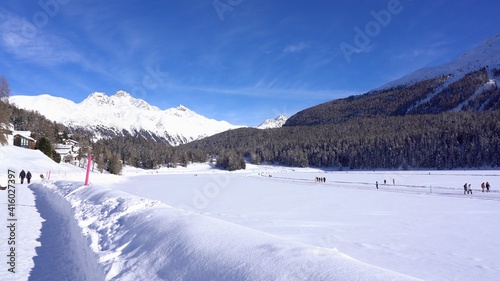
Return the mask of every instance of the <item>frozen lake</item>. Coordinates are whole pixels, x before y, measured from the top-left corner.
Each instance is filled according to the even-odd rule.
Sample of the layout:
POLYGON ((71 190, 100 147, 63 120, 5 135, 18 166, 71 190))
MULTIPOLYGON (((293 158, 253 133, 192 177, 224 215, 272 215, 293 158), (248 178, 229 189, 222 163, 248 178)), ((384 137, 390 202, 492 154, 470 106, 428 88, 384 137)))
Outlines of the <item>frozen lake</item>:
POLYGON ((500 240, 497 236, 500 231, 500 194, 497 189, 500 184, 499 171, 492 170, 472 171, 403 171, 390 172, 328 171, 267 166, 249 166, 247 170, 231 173, 203 168, 203 165, 196 165, 187 169, 167 169, 152 173, 134 175, 130 172, 125 181, 114 188, 139 196, 161 201, 171 206, 199 213, 291 240, 325 248, 334 248, 360 261, 426 280, 494 280, 500 273, 500 240), (481 192, 480 184, 487 181, 492 185, 491 193, 481 192), (463 195, 463 183, 472 183, 473 194, 463 195), (326 182, 315 182, 316 177, 326 178, 326 182))

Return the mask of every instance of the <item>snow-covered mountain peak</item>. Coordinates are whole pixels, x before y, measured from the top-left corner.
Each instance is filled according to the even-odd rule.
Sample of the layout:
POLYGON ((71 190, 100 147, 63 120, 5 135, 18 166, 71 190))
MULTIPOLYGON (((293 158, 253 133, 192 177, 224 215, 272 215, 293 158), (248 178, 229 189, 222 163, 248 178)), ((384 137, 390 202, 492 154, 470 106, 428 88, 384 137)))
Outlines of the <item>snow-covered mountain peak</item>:
POLYGON ((268 119, 264 121, 261 125, 257 126, 258 130, 259 129, 280 128, 281 127, 284 125, 288 118, 284 115, 282 115, 282 114, 277 117, 273 119, 268 119))
POLYGON ((132 97, 128 92, 121 90, 117 91, 113 96, 113 97, 122 98, 132 98, 132 97))
POLYGON ((175 108, 179 111, 188 111, 189 109, 183 105, 181 104, 180 104, 175 108))
POLYGON ((458 67, 463 65, 472 67, 477 68, 485 67, 489 65, 496 65, 500 64, 500 34, 486 40, 478 46, 472 49, 465 52, 460 58, 455 61, 448 65, 458 67))
POLYGON ((192 111, 183 105, 163 111, 141 99, 137 99, 125 91, 119 91, 109 97, 105 93, 97 92, 93 93, 80 103, 76 104, 69 100, 48 95, 36 96, 13 96, 9 97, 10 102, 20 108, 37 111, 49 119, 74 128, 83 128, 95 131, 97 136, 109 135, 113 133, 119 135, 127 132, 132 135, 139 134, 157 139, 164 139, 173 145, 177 145, 239 127, 226 122, 207 118, 192 111))
POLYGON ((132 95, 125 91, 119 90, 121 91, 117 91, 114 95, 110 97, 113 101, 114 99, 115 104, 119 105, 123 107, 129 107, 147 110, 157 111, 161 110, 157 107, 151 105, 145 101, 141 99, 134 98, 132 95))
POLYGON ((81 104, 88 107, 101 107, 103 106, 118 107, 124 110, 130 110, 134 108, 148 110, 156 111, 160 111, 160 109, 154 106, 152 106, 145 101, 141 99, 135 99, 132 95, 125 91, 120 90, 113 95, 108 97, 105 93, 99 92, 95 92, 89 95, 81 104))
POLYGON ((90 106, 103 106, 107 105, 110 106, 114 106, 114 101, 108 96, 104 93, 100 92, 95 92, 91 94, 81 103, 90 106))

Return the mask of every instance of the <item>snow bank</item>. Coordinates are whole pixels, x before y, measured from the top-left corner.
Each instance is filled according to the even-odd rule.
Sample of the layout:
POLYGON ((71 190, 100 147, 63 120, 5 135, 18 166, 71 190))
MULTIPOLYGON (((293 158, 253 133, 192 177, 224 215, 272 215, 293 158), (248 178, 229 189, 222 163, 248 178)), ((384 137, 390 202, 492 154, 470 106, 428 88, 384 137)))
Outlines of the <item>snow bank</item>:
POLYGON ((61 219, 69 222, 69 235, 73 236, 77 231, 71 220, 76 220, 85 239, 78 239, 69 245, 72 255, 79 251, 73 262, 81 264, 72 268, 81 268, 81 272, 92 272, 96 275, 87 280, 102 280, 99 274, 103 272, 105 280, 361 280, 415 280, 409 277, 359 262, 333 249, 321 248, 287 240, 261 232, 196 213, 174 208, 158 201, 141 198, 119 191, 96 185, 85 187, 75 182, 60 181, 53 184, 33 185, 32 188, 37 196, 37 206, 45 207, 49 204, 59 209, 58 214, 66 217, 61 219), (88 261, 93 254, 97 258, 98 265, 88 261), (88 249, 82 246, 82 241, 87 241, 88 249))
POLYGON ((36 249, 37 254, 34 258, 35 266, 30 274, 31 280, 104 280, 104 273, 97 261, 96 255, 88 246, 88 238, 82 234, 78 221, 73 218, 70 203, 60 196, 56 196, 46 187, 54 185, 47 183, 43 184, 39 183, 30 185, 36 196, 36 208, 40 214, 45 220, 42 224, 40 240, 42 246, 36 249))
MULTIPOLYGON (((28 280, 35 264, 34 259, 41 244, 40 240, 42 225, 44 220, 40 215, 35 205, 35 196, 31 190, 27 187, 27 183, 21 184, 18 175, 21 170, 30 171, 33 175, 32 182, 41 182, 40 174, 46 175, 50 171, 53 178, 58 178, 83 174, 80 169, 73 166, 57 164, 46 156, 41 151, 21 148, 15 146, 7 145, 5 146, 0 146, 0 186, 7 186, 7 178, 10 170, 16 177, 14 187, 7 190, 0 190, 0 221, 2 225, 0 232, 0 280, 28 280), (8 270, 12 266, 7 264, 7 256, 10 252, 11 247, 15 247, 15 274, 8 270), (7 233, 7 227, 12 222, 7 219, 15 219, 15 231, 7 233), (8 201, 9 196, 16 201, 13 207, 8 201), (11 236, 14 240, 8 240, 11 236)), ((50 258, 53 259, 58 256, 54 256, 50 258)))

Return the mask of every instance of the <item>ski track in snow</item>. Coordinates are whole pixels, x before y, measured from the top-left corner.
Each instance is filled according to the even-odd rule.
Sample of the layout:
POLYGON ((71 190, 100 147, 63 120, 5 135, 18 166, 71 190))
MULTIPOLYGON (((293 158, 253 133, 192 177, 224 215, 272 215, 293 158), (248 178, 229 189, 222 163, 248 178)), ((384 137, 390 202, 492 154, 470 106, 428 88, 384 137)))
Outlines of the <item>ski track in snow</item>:
MULTIPOLYGON (((413 194, 424 194, 436 196, 442 196, 463 198, 462 189, 461 187, 457 188, 451 187, 431 185, 427 186, 420 185, 400 184, 394 184, 390 183, 384 184, 379 181, 379 192, 389 192, 413 194)), ((375 183, 371 182, 353 181, 339 181, 334 180, 323 183, 316 183, 323 187, 365 190, 376 190, 375 183)), ((484 193, 481 189, 473 188, 473 195, 466 195, 467 198, 483 200, 487 200, 500 201, 500 190, 492 190, 488 193, 484 193)), ((258 175, 265 178, 263 180, 271 180, 283 182, 285 183, 311 185, 311 179, 305 178, 296 178, 275 176, 271 177, 267 177, 263 175, 258 175)), ((468 175, 466 174, 462 176, 477 176, 479 175, 468 175)), ((481 175, 479 176, 484 177, 486 175, 481 175)), ((494 177, 498 177, 497 175, 493 175, 494 177)))

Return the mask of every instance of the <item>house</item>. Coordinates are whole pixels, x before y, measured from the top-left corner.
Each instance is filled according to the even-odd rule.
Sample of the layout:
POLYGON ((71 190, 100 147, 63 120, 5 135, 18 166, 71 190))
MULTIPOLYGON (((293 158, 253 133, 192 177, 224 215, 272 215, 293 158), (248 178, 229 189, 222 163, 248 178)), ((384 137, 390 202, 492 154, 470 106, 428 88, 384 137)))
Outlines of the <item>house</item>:
POLYGON ((9 137, 9 142, 16 146, 22 147, 30 149, 35 149, 36 141, 36 140, 31 137, 31 132, 29 131, 12 131, 12 137, 9 137))
POLYGON ((64 144, 73 146, 73 148, 75 151, 79 149, 79 143, 77 141, 70 139, 65 139, 67 140, 63 140, 63 142, 64 144))
POLYGON ((63 143, 55 144, 54 146, 54 150, 61 156, 61 160, 66 163, 69 163, 75 165, 79 165, 78 155, 80 150, 78 142, 77 142, 73 140, 64 140, 63 143))

